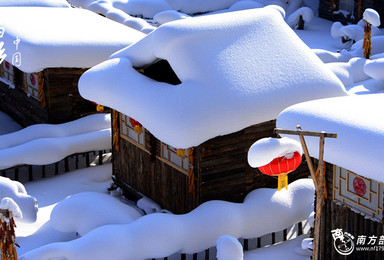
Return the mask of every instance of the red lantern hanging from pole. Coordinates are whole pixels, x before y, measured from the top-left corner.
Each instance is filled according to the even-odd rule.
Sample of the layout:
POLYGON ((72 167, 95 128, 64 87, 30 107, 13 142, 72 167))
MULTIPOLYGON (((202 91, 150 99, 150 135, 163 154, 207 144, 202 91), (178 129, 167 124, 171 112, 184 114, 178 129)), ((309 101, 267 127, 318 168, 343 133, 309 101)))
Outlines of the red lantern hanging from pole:
POLYGON ((284 137, 279 139, 273 138, 264 138, 259 140, 252 145, 248 153, 248 161, 251 166, 259 169, 264 174, 271 176, 278 176, 278 191, 284 188, 288 189, 288 174, 296 169, 301 164, 302 158, 302 151, 300 143, 298 141, 284 137))

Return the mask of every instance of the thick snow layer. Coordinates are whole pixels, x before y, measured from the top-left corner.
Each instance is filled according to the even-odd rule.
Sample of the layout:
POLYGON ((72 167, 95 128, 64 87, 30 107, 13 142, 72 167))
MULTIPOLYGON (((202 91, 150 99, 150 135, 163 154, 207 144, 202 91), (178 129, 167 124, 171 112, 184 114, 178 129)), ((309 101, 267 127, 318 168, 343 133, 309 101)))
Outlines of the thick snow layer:
POLYGON ((70 7, 69 3, 65 0, 2 0, 0 1, 0 5, 1 7, 18 6, 24 6, 43 7, 70 7))
POLYGON ((313 182, 309 179, 302 179, 289 184, 289 189, 278 192, 274 189, 261 188, 248 194, 243 203, 233 203, 221 201, 210 201, 203 204, 191 212, 184 215, 177 215, 158 213, 147 215, 127 225, 108 225, 97 228, 81 238, 65 243, 53 243, 31 251, 21 256, 20 260, 32 259, 47 260, 57 257, 61 257, 73 260, 82 259, 100 260, 105 259, 143 259, 164 257, 178 251, 188 253, 199 252, 216 244, 216 240, 221 236, 226 235, 237 237, 252 238, 283 229, 299 221, 306 219, 312 210, 314 191, 313 182))
POLYGON ((59 175, 26 183, 25 186, 29 194, 34 196, 39 201, 39 209, 36 222, 32 223, 23 223, 16 220, 17 224, 16 233, 17 241, 21 247, 17 249, 19 255, 31 250, 50 243, 61 241, 61 242, 76 239, 75 233, 65 233, 55 230, 52 226, 50 220, 50 215, 52 210, 56 204, 67 197, 81 192, 94 191, 102 193, 106 193, 108 188, 112 182, 111 178, 112 170, 111 164, 107 163, 99 166, 93 166, 59 175))
POLYGON ((211 138, 231 133, 252 125, 276 118, 279 113, 288 106, 303 101, 334 96, 347 95, 340 81, 335 76, 297 36, 285 22, 279 11, 274 8, 267 7, 262 9, 258 9, 179 20, 165 24, 137 43, 113 55, 111 59, 96 66, 82 75, 79 82, 79 93, 85 98, 110 107, 133 117, 159 139, 177 148, 185 148, 198 145, 211 138), (157 59, 166 59, 182 82, 179 86, 155 81, 137 72, 133 67, 142 67, 155 61, 157 59))
POLYGON ((89 232, 98 227, 109 224, 127 224, 132 222, 142 216, 135 208, 128 206, 117 199, 109 195, 97 192, 84 192, 70 196, 56 205, 52 211, 50 219, 51 224, 56 230, 67 233, 76 232, 82 236, 86 235, 89 232))
POLYGON ((370 8, 366 8, 363 14, 363 19, 372 25, 377 27, 380 26, 380 16, 376 10, 370 8))
POLYGON ((21 164, 42 165, 53 163, 58 161, 72 154, 77 153, 100 150, 110 149, 111 145, 111 141, 110 118, 109 114, 97 114, 89 116, 67 123, 56 125, 41 124, 31 126, 16 132, 0 136, 0 168, 3 169, 21 164))
POLYGON ((288 158, 292 158, 292 154, 295 152, 302 154, 302 148, 300 142, 293 139, 286 137, 281 138, 264 138, 257 141, 251 146, 248 152, 248 162, 250 166, 255 168, 266 165, 272 161, 276 158, 284 156, 288 158))
POLYGON ((371 60, 366 63, 363 69, 365 73, 366 74, 375 79, 380 80, 384 80, 384 58, 380 58, 372 60, 371 60))
POLYGON ((17 7, 0 8, 0 23, 5 30, 4 35, 1 39, 4 43, 5 52, 7 56, 5 60, 12 64, 12 57, 18 53, 21 58, 21 62, 18 68, 25 72, 38 72, 45 68, 64 67, 89 68, 105 60, 114 52, 135 42, 144 36, 144 34, 100 16, 87 10, 72 8, 17 7), (17 39, 19 40, 18 46, 14 43, 17 39))
POLYGON ((17 206, 21 212, 19 220, 25 222, 35 222, 36 220, 38 208, 37 205, 37 200, 33 197, 27 194, 25 187, 20 182, 14 181, 8 178, 4 177, 0 177, 0 198, 1 204, 0 208, 7 208, 6 206, 13 206, 9 204, 11 203, 8 199, 11 199, 17 206), (5 204, 3 207, 3 199, 5 204), (5 201, 4 198, 8 198, 5 201), (6 202, 10 202, 8 204, 6 202))
POLYGON ((76 120, 61 124, 37 124, 29 126, 16 132, 9 133, 5 135, 0 135, 0 150, 11 147, 26 143, 35 139, 44 138, 55 138, 78 135, 99 130, 110 128, 111 126, 110 114, 101 113, 87 116, 76 120))
POLYGON ((22 213, 20 208, 17 204, 13 199, 8 197, 5 197, 1 199, 0 205, 0 209, 7 210, 11 211, 13 216, 13 217, 21 219, 22 217, 22 213))
MULTIPOLYGON (((372 94, 368 95, 353 96, 325 99, 301 103, 290 107, 283 111, 279 116, 277 120, 277 127, 288 129, 296 129, 296 125, 300 124, 303 130, 316 131, 323 131, 331 133, 337 133, 337 138, 326 138, 325 145, 324 160, 331 163, 350 170, 360 175, 382 182, 384 181, 384 176, 381 169, 384 167, 384 162, 382 158, 384 157, 384 123, 382 110, 384 109, 383 94, 372 94)), ((306 137, 307 144, 311 156, 318 158, 318 149, 319 138, 306 137)))
POLYGON ((271 259, 280 259, 309 260, 312 252, 308 250, 302 250, 301 245, 302 240, 306 238, 307 235, 303 235, 296 238, 272 245, 268 247, 260 248, 252 250, 245 252, 244 256, 244 260, 255 260, 264 259, 262 260, 271 259))
POLYGON ((216 248, 217 246, 217 259, 220 260, 243 260, 243 248, 241 244, 237 239, 233 237, 228 235, 225 235, 218 238, 216 248))
POLYGON ((168 10, 156 14, 153 19, 156 23, 161 24, 163 24, 171 21, 188 18, 192 17, 188 15, 177 11, 175 10, 168 10))

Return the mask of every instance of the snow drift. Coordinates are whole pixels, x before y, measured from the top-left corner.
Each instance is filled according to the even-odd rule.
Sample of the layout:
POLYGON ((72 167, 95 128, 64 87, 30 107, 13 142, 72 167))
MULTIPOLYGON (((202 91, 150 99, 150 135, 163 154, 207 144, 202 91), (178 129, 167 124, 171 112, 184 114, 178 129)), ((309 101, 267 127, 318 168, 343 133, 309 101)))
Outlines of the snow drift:
POLYGON ((198 252, 215 245, 218 238, 224 235, 229 235, 234 237, 253 238, 269 233, 281 230, 297 222, 305 220, 313 209, 313 203, 314 189, 312 179, 303 179, 291 183, 288 190, 277 191, 273 189, 264 188, 255 190, 248 194, 243 203, 233 203, 222 201, 208 201, 186 215, 177 215, 158 213, 147 215, 127 225, 106 225, 93 230, 83 237, 69 242, 53 243, 33 250, 21 256, 20 260, 34 259, 39 260, 46 260, 54 258, 64 258, 70 260, 82 260, 86 259, 99 260, 109 259, 120 260, 138 260, 165 257, 175 252, 192 253, 198 252))
POLYGON ((112 196, 98 192, 83 192, 68 197, 56 205, 51 212, 50 221, 51 225, 58 231, 69 233, 77 233, 82 236, 86 235, 89 232, 98 227, 109 224, 127 224, 132 222, 142 216, 135 208, 128 206, 112 196))
POLYGON ((50 125, 46 124, 34 125, 13 133, 0 136, 0 169, 3 169, 22 164, 39 165, 44 165, 56 162, 72 154, 93 151, 111 149, 110 115, 106 114, 95 114, 70 122, 58 125, 50 125))

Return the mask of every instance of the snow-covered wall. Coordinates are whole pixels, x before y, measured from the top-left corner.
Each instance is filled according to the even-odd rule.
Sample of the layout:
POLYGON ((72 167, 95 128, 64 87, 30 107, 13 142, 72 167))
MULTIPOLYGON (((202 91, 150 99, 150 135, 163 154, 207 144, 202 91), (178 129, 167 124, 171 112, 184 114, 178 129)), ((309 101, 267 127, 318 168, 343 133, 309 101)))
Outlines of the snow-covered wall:
POLYGON ((167 23, 140 41, 113 55, 109 60, 98 65, 83 74, 79 82, 79 92, 85 98, 113 108, 136 119, 160 140, 177 148, 186 148, 194 146, 214 137, 238 131, 251 125, 274 119, 284 108, 299 102, 321 98, 347 95, 339 80, 298 37, 285 22, 282 15, 284 11, 276 6, 186 19, 167 23), (136 71, 134 67, 140 67, 151 64, 157 59, 166 59, 182 83, 176 86, 150 79, 136 71))

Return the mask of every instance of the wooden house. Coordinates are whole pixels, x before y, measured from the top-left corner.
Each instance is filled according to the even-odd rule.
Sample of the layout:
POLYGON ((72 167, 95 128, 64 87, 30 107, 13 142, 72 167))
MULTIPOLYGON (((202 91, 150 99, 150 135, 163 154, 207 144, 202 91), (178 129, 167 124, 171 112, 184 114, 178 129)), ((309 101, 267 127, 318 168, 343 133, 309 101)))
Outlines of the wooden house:
POLYGON ((141 33, 95 14, 89 11, 71 8, 39 7, 1 7, 0 12, 0 20, 2 31, 0 40, 4 43, 3 47, 5 59, 0 65, 0 109, 7 113, 23 126, 39 123, 63 123, 96 112, 96 105, 82 98, 79 94, 77 84, 81 74, 89 68, 106 59, 114 52, 131 44, 142 37, 141 33))
POLYGON ((381 20, 382 25, 384 21, 384 0, 319 0, 319 17, 320 17, 334 21, 339 21, 345 24, 351 23, 355 24, 362 19, 364 10, 367 8, 371 8, 376 10, 380 14, 381 20))
MULTIPOLYGON (((247 153, 250 146, 258 139, 274 135, 275 119, 281 110, 293 103, 323 97, 346 95, 340 83, 286 24, 278 10, 269 7, 262 9, 242 11, 240 24, 238 23, 239 13, 227 13, 177 21, 163 25, 137 43, 114 55, 110 59, 83 74, 79 82, 80 93, 83 97, 115 109, 113 113, 113 162, 115 182, 128 193, 132 191, 142 193, 172 212, 179 213, 188 212, 205 201, 217 199, 240 202, 250 190, 262 187, 277 187, 276 179, 266 176, 247 165, 247 153), (270 57, 273 52, 274 57, 300 51, 302 59, 297 55, 279 64, 279 68, 271 68, 270 57), (282 41, 272 40, 278 35, 282 41), (314 75, 315 80, 304 75, 314 75), (289 40, 289 45, 280 44, 289 40), (291 78, 300 79, 292 83, 291 78), (247 41, 233 41, 241 38, 247 41), (264 80, 266 76, 273 81, 264 80), (291 70, 292 66, 299 69, 291 70)), ((309 175, 304 166, 290 176, 290 180, 309 175)))
MULTIPOLYGON (((325 174, 327 195, 321 216, 321 226, 319 234, 311 234, 319 237, 320 244, 317 259, 359 259, 381 259, 382 253, 380 247, 384 242, 384 220, 383 216, 384 196, 383 160, 384 150, 384 130, 382 122, 378 122, 376 118, 381 116, 377 109, 383 106, 381 102, 384 94, 372 94, 363 96, 354 96, 308 102, 290 107, 279 115, 277 122, 278 127, 292 128, 299 124, 306 127, 302 130, 332 132, 337 133, 337 139, 326 139, 325 144, 325 152, 324 157, 326 168, 325 174), (320 105, 324 108, 321 112, 324 116, 319 116, 315 109, 320 105), (339 110, 334 110, 336 103, 339 110), (307 111, 303 117, 302 111, 307 111), (341 241, 344 236, 344 243, 341 241)), ((307 139, 310 154, 317 159, 318 140, 307 139)))

